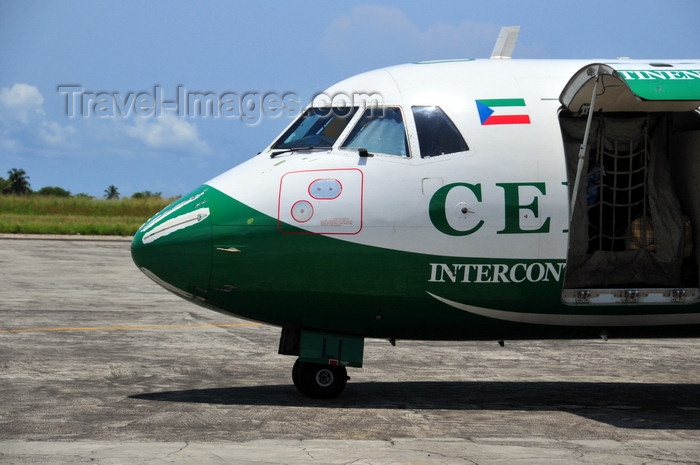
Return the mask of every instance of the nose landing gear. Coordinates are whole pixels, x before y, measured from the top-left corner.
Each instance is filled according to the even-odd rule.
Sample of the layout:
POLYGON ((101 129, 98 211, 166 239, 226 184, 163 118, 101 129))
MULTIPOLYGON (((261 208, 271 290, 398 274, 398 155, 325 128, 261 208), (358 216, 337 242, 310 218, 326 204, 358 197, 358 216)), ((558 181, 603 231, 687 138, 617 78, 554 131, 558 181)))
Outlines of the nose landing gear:
POLYGON ((342 392, 350 378, 347 375, 347 371, 344 366, 319 364, 307 362, 303 362, 297 359, 294 364, 292 371, 292 379, 297 389, 303 394, 313 398, 335 398, 342 392))

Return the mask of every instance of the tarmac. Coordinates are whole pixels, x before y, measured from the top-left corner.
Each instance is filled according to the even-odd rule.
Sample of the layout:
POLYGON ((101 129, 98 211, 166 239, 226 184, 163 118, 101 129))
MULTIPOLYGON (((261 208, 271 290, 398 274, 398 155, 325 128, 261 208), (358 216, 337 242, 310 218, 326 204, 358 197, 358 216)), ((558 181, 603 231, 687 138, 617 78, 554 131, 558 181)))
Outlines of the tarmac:
POLYGON ((294 358, 277 354, 280 329, 230 317, 189 304, 154 284, 131 263, 129 238, 60 237, 0 235, 0 464, 509 464, 700 464, 700 346, 697 339, 543 341, 467 342, 398 341, 394 348, 386 340, 366 339, 363 369, 349 369, 350 380, 344 393, 335 400, 313 400, 299 394, 290 380, 294 358))

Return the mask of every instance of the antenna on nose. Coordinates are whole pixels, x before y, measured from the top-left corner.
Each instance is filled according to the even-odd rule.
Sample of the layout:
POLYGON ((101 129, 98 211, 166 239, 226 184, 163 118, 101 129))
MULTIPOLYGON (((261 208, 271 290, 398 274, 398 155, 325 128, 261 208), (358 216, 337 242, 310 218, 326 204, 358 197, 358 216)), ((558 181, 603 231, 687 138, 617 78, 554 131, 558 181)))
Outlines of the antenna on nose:
POLYGON ((508 59, 512 58, 512 53, 516 44, 520 30, 520 26, 503 26, 501 29, 490 58, 493 59, 508 59))

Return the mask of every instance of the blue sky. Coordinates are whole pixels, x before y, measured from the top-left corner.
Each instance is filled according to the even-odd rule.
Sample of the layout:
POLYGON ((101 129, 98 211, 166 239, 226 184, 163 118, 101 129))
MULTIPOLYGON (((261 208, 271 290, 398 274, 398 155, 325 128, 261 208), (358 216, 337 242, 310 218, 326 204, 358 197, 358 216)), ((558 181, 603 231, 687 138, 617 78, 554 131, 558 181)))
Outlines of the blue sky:
POLYGON ((24 168, 34 190, 50 185, 101 197, 109 184, 116 185, 124 197, 143 190, 159 191, 168 196, 185 194, 207 180, 257 154, 291 121, 291 111, 307 104, 312 96, 342 79, 370 69, 407 62, 436 59, 489 57, 501 25, 518 25, 522 27, 514 58, 700 58, 700 0, 574 2, 561 0, 536 1, 508 0, 444 2, 387 1, 363 3, 319 1, 278 2, 44 1, 0 1, 0 176, 6 177, 10 168, 24 168), (226 116, 180 115, 173 109, 165 109, 156 116, 148 98, 174 102, 179 93, 211 93, 218 98, 229 95, 232 106, 226 116), (240 106, 258 102, 263 95, 296 98, 287 113, 250 119, 235 117, 244 112, 240 106), (76 98, 72 118, 68 114, 70 97, 76 98), (96 105, 99 94, 115 96, 96 105))

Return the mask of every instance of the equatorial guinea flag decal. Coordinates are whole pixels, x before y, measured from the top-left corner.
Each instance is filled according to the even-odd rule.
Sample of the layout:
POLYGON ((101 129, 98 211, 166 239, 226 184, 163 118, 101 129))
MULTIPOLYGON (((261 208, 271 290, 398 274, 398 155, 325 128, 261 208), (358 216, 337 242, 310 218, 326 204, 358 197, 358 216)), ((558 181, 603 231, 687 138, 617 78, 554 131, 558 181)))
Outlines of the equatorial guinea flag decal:
POLYGON ((485 99, 475 100, 480 119, 482 125, 524 124, 530 124, 530 119, 528 114, 521 113, 526 105, 524 99, 520 98, 513 98, 511 99, 485 99), (499 110, 494 110, 495 107, 499 110))

